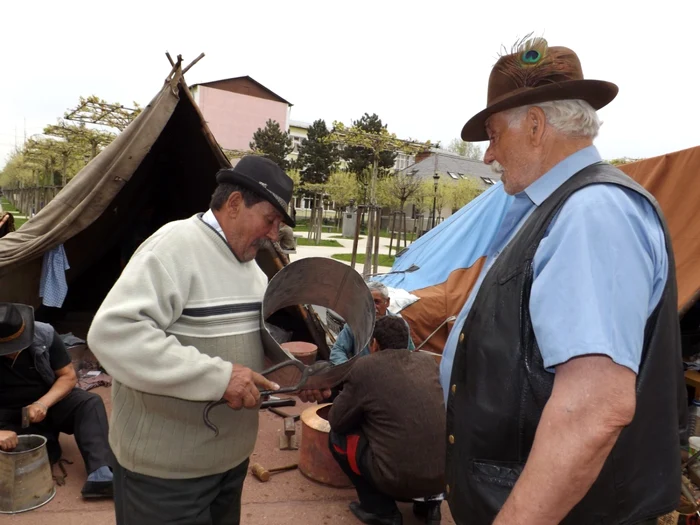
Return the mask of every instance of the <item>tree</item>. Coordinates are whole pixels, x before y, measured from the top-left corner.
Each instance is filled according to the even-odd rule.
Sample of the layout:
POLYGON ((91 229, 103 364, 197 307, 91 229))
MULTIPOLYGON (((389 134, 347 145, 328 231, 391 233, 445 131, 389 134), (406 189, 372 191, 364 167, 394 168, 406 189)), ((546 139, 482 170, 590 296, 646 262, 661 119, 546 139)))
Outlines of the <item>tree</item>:
POLYGON ((358 182, 356 178, 352 173, 341 171, 332 172, 325 187, 325 190, 331 200, 335 202, 337 208, 343 208, 349 205, 351 200, 357 201, 360 193, 358 182))
MULTIPOLYGON (((377 181, 379 176, 380 166, 388 158, 386 153, 390 154, 392 165, 396 154, 400 151, 410 155, 431 149, 431 142, 421 143, 409 140, 401 140, 389 132, 379 121, 379 131, 366 131, 357 121, 352 127, 347 128, 340 122, 334 122, 334 130, 328 138, 328 140, 337 144, 345 151, 357 149, 365 160, 371 160, 371 168, 363 168, 362 175, 370 175, 369 184, 369 198, 368 235, 363 273, 366 278, 369 274, 373 259, 374 270, 376 274, 379 254, 375 253, 373 258, 373 245, 375 230, 380 220, 376 197, 377 181)), ((356 241, 355 241, 351 265, 354 269, 356 241)), ((360 232, 356 230, 356 239, 360 232)), ((362 182, 358 174, 358 181, 362 182)), ((366 113, 366 118, 371 119, 366 113)))
POLYGON ((320 119, 314 122, 308 129, 307 138, 303 139, 300 146, 296 165, 301 174, 301 180, 305 183, 323 183, 327 182, 331 174, 335 169, 340 159, 339 149, 337 145, 326 140, 331 133, 328 129, 324 120, 320 119))
POLYGON ((413 195, 420 191, 422 183, 421 179, 403 172, 400 172, 386 177, 379 182, 378 189, 378 198, 381 205, 390 207, 398 211, 403 211, 406 203, 413 195))
MULTIPOLYGON (((372 176, 373 161, 377 160, 377 177, 381 177, 387 174, 389 169, 393 167, 398 151, 390 148, 381 151, 377 157, 376 152, 369 148, 359 144, 350 145, 348 144, 342 150, 342 156, 348 163, 348 168, 350 172, 355 173, 360 183, 368 187, 372 176)), ((352 128, 370 134, 380 134, 384 133, 388 134, 387 126, 383 124, 377 114, 370 115, 366 112, 359 120, 353 121, 352 128)))
POLYGON ((287 170, 290 166, 287 156, 293 151, 293 142, 289 132, 283 132, 276 121, 269 119, 266 123, 265 129, 259 127, 253 136, 253 140, 249 144, 250 149, 255 153, 270 159, 280 166, 283 170, 287 170))
POLYGON ((473 160, 482 160, 484 153, 479 145, 461 140, 462 139, 453 139, 448 146, 448 151, 455 153, 473 160))
POLYGON ((475 180, 471 179, 460 179, 451 186, 448 197, 448 204, 451 206, 453 213, 460 209, 483 192, 483 190, 475 180))
POLYGON ((138 103, 134 102, 135 108, 128 108, 118 103, 109 103, 93 95, 86 98, 80 97, 78 105, 73 109, 67 111, 64 115, 64 119, 84 123, 98 124, 122 131, 141 113, 142 109, 138 103))
POLYGON ((617 158, 607 161, 609 163, 613 165, 613 166, 617 166, 626 164, 639 161, 644 160, 643 158, 639 158, 621 157, 622 158, 617 158))

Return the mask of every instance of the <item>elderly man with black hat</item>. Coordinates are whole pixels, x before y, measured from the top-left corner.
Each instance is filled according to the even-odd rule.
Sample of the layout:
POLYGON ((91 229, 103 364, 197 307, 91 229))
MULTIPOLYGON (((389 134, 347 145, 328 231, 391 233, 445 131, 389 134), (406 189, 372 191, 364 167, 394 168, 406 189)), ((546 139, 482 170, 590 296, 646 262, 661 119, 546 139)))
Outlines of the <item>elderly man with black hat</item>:
POLYGON ((514 197, 487 254, 487 261, 446 343, 441 364, 441 380, 447 403, 447 495, 452 514, 458 524, 609 524, 656 523, 656 518, 673 510, 679 501, 681 432, 686 404, 682 373, 673 249, 663 215, 652 195, 601 158, 593 143, 601 123, 596 111, 614 100, 619 88, 608 82, 584 79, 578 56, 565 47, 550 47, 543 38, 529 38, 498 59, 489 79, 487 108, 469 120, 461 133, 464 141, 490 141, 483 160, 501 173, 505 191, 514 197))
POLYGON ((60 433, 74 435, 88 474, 82 493, 84 498, 112 497, 112 457, 108 441, 108 421, 104 404, 99 395, 76 388, 77 378, 73 365, 64 344, 51 325, 35 321, 33 308, 27 305, 10 303, 0 303, 0 450, 11 450, 17 446, 17 434, 38 434, 47 438, 47 450, 51 463, 55 463, 61 458, 61 449, 58 439, 60 433), (26 408, 27 420, 22 417, 26 408))
MULTIPOLYGON (((243 157, 234 168, 219 171, 216 178, 218 184, 207 212, 165 225, 139 247, 99 309, 88 334, 88 345, 114 379, 110 443, 118 461, 115 470, 115 505, 118 524, 239 524, 242 487, 258 430, 259 389, 277 389, 275 385, 260 375, 264 358, 260 332, 261 303, 268 280, 254 260, 263 243, 277 240, 281 221, 295 225, 286 210, 292 196, 293 182, 274 162, 258 156, 243 157), (218 436, 205 426, 202 418, 204 403, 224 398, 229 404, 215 407, 209 416, 219 429, 218 436)), ((331 392, 310 392, 318 401, 331 392)))

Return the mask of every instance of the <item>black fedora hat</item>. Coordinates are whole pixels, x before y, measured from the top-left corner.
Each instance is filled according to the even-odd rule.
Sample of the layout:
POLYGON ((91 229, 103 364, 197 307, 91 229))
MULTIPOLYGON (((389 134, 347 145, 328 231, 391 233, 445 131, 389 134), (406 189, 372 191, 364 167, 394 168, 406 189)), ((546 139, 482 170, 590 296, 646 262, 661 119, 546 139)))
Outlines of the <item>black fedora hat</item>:
POLYGON ((32 307, 27 305, 12 303, 0 303, 0 356, 6 355, 26 349, 32 344, 34 337, 34 311, 32 307))
POLYGON ((293 180, 273 161, 264 157, 252 155, 248 155, 241 158, 234 168, 218 170, 216 177, 217 183, 228 183, 238 185, 255 192, 273 205, 283 216, 285 224, 295 227, 295 222, 287 211, 293 192, 293 180))

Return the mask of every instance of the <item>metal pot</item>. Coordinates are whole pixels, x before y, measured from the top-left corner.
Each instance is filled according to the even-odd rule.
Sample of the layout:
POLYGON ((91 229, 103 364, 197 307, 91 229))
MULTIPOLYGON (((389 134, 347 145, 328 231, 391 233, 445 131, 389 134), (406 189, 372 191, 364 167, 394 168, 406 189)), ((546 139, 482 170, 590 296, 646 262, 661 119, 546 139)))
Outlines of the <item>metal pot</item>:
POLYGON ((327 418, 332 404, 313 405, 301 413, 302 431, 302 436, 300 448, 299 470, 308 478, 321 483, 335 487, 342 488, 352 487, 352 483, 333 457, 329 448, 329 436, 331 428, 327 418))
POLYGON ((47 441, 44 436, 31 434, 19 436, 17 447, 11 451, 0 451, 0 514, 15 514, 35 509, 49 502, 55 495, 56 491, 53 479, 46 446, 47 441))

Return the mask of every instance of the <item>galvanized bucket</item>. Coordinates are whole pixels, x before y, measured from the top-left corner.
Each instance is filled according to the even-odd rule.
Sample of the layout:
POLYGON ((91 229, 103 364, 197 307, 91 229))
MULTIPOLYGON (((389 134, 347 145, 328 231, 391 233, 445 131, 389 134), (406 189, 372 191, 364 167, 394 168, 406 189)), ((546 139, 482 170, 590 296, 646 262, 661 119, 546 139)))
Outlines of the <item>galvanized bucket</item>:
POLYGON ((49 502, 55 495, 56 490, 53 479, 46 446, 47 441, 44 436, 31 434, 18 437, 18 445, 13 451, 0 451, 0 514, 15 514, 35 509, 49 502))

